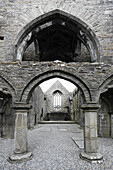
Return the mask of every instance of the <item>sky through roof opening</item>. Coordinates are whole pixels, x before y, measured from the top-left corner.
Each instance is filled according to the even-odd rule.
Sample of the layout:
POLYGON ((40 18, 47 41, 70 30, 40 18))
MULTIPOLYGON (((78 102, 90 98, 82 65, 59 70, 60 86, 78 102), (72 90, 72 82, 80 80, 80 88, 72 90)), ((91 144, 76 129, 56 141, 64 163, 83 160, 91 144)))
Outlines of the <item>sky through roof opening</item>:
POLYGON ((59 78, 54 78, 50 79, 46 81, 44 81, 44 82, 40 84, 40 86, 43 92, 45 92, 58 80, 69 92, 73 92, 75 89, 76 88, 77 88, 74 84, 66 80, 59 78))

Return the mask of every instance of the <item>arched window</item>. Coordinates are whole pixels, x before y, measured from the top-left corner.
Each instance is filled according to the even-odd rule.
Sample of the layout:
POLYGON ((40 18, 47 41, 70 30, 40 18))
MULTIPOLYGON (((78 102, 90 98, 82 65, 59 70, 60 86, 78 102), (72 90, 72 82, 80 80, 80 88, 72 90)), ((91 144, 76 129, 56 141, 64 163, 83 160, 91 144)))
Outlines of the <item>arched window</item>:
POLYGON ((55 93, 54 91, 54 98, 53 103, 54 101, 53 105, 55 110, 57 110, 61 109, 62 101, 62 95, 61 97, 62 93, 60 91, 56 91, 55 93))

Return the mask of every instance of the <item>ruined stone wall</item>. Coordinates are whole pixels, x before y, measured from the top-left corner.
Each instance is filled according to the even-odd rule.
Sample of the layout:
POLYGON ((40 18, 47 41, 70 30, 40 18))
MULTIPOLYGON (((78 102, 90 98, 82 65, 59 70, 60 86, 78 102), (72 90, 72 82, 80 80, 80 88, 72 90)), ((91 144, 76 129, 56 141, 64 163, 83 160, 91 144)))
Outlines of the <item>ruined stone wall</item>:
MULTIPOLYGON (((45 80, 50 76, 51 78, 56 76, 59 77, 69 80, 74 83, 78 86, 81 86, 82 90, 84 90, 83 93, 85 93, 84 87, 79 83, 82 82, 89 88, 92 102, 93 101, 97 101, 97 99, 99 92, 101 93, 101 91, 97 91, 103 84, 106 80, 109 84, 112 80, 113 70, 113 66, 109 64, 110 65, 106 64, 91 63, 93 64, 87 63, 63 63, 57 64, 53 62, 41 62, 43 63, 35 62, 15 62, 11 63, 1 63, 0 73, 1 77, 0 86, 8 89, 12 93, 10 94, 15 94, 14 97, 15 101, 23 100, 24 101, 28 98, 25 98, 29 89, 31 88, 29 84, 30 83, 34 86, 36 82, 38 86, 38 84, 42 83, 40 81, 45 80), (25 90, 26 90, 26 94, 25 92, 23 99, 22 97, 25 90), (77 81, 76 79, 77 76, 77 81)), ((106 83, 106 87, 107 89, 107 85, 106 83)))
POLYGON ((37 93, 38 94, 36 102, 37 107, 38 106, 37 110, 38 110, 36 121, 38 124, 39 121, 43 121, 44 117, 45 117, 47 112, 47 108, 46 104, 45 95, 41 88, 41 87, 38 86, 36 89, 35 93, 37 93))
MULTIPOLYGON (((92 102, 98 102, 100 94, 104 92, 113 87, 113 65, 112 67, 113 59, 113 0, 90 0, 92 1, 84 0, 60 0, 62 1, 54 0, 50 0, 46 1, 42 0, 0 0, 0 61, 1 59, 0 68, 0 91, 11 94, 13 103, 18 102, 29 103, 30 99, 31 93, 34 87, 38 86, 41 82, 46 80, 49 78, 57 77, 64 78, 74 83, 79 87, 83 94, 85 99, 85 103, 92 102), (102 49, 103 55, 99 57, 101 58, 101 63, 96 63, 92 64, 87 62, 88 63, 62 63, 58 64, 51 62, 44 63, 34 62, 12 62, 14 58, 14 49, 15 41, 17 38, 18 33, 22 30, 24 26, 34 19, 46 13, 55 9, 59 9, 79 18, 80 19, 90 26, 95 33, 99 40, 102 49)), ((1 127, 1 131, 3 130, 4 137, 9 137, 13 136, 14 128, 14 115, 10 107, 11 103, 8 103, 5 108, 5 112, 4 117, 2 117, 3 122, 3 126, 1 127)), ((99 134, 104 136, 105 131, 110 129, 110 121, 108 117, 104 113, 104 118, 101 124, 101 129, 105 129, 99 134), (104 125, 106 121, 108 126, 103 128, 103 123, 104 125)), ((42 113, 42 107, 38 108, 36 105, 39 115, 42 113)), ((102 108, 100 113, 105 111, 107 114, 107 106, 104 111, 102 108)), ((41 96, 39 96, 40 100, 39 103, 42 102, 41 96)), ((41 118, 37 117, 36 122, 41 118)), ((32 48, 28 47, 30 48, 32 55, 32 48)), ((36 114, 37 111, 33 110, 36 114)), ((100 115, 100 121, 102 118, 100 115)), ((2 97, 1 92, 0 97, 2 97)), ((31 120, 34 122, 34 119, 31 120)))
POLYGON ((56 112, 61 112, 68 113, 69 100, 70 94, 66 88, 58 81, 56 81, 47 91, 45 94, 46 95, 47 107, 47 113, 56 112), (57 111, 54 107, 54 92, 57 92, 55 91, 60 91, 61 93, 61 108, 58 110, 57 111))
POLYGON ((0 60, 3 61, 12 61, 13 59, 13 48, 15 43, 16 37, 23 27, 35 18, 50 11, 57 9, 59 9, 66 12, 71 14, 79 18, 90 26, 94 31, 99 39, 100 43, 101 44, 104 56, 100 58, 102 62, 108 62, 112 63, 113 61, 113 29, 113 1, 111 0, 90 0, 92 1, 84 0, 75 0, 77 1, 69 0, 50 0, 46 1, 42 0, 10 0, 0 0, 0 55, 0 60))
POLYGON ((100 102, 101 107, 98 111, 98 135, 102 137, 110 137, 110 125, 111 127, 110 122, 110 116, 109 112, 110 112, 108 104, 104 101, 103 101, 101 97, 100 102))
POLYGON ((46 114, 46 103, 44 99, 44 97, 45 97, 43 92, 41 88, 39 87, 41 86, 39 86, 35 88, 31 96, 30 101, 31 106, 32 104, 32 108, 29 112, 28 117, 28 128, 30 128, 30 129, 34 127, 34 125, 38 123, 40 121, 42 121, 46 114))
MULTIPOLYGON (((46 63, 42 62, 43 63, 35 62, 15 62, 13 63, 1 63, 0 73, 1 77, 1 83, 0 81, 1 90, 3 93, 7 92, 11 94, 13 103, 17 102, 30 103, 30 97, 32 93, 32 90, 36 87, 42 82, 50 78, 58 77, 63 78, 70 81, 76 85, 82 92, 84 96, 84 103, 86 103, 90 102, 94 103, 98 102, 100 94, 108 90, 113 88, 113 66, 109 64, 105 64, 91 63, 93 64, 87 63, 58 63, 50 62, 46 63)), ((7 120, 9 120, 8 124, 12 127, 11 119, 9 119, 5 118, 5 125, 7 125, 7 120)), ((108 121, 106 116, 103 117, 107 119, 104 121, 108 121)), ((0 92, 0 96, 1 98, 1 94, 0 92)), ((109 125, 110 127, 110 122, 109 125)))
POLYGON ((8 100, 4 107, 4 111, 2 117, 2 132, 1 136, 4 138, 14 138, 14 134, 15 124, 15 116, 14 111, 11 106, 12 104, 12 99, 11 98, 9 99, 8 100))
POLYGON ((71 110, 71 114, 72 120, 79 124, 80 124, 81 127, 85 126, 84 125, 84 115, 82 110, 81 107, 82 106, 84 102, 84 98, 82 93, 80 89, 79 90, 78 88, 74 90, 72 99, 71 110))
POLYGON ((79 91, 80 90, 76 89, 75 90, 73 93, 72 104, 71 108, 72 116, 72 120, 77 121, 75 122, 79 123, 78 118, 79 120, 79 114, 77 115, 78 106, 79 98, 79 91))

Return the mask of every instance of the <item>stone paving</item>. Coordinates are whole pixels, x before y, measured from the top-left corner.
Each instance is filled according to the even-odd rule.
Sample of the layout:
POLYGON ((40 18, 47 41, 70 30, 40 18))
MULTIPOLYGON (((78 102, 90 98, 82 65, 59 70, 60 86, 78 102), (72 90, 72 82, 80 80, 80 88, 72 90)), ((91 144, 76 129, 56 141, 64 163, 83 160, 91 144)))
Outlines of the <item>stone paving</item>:
POLYGON ((80 139, 83 134, 82 130, 80 129, 78 125, 74 124, 40 124, 35 127, 35 129, 31 130, 28 131, 28 142, 29 150, 33 152, 33 159, 27 162, 21 163, 14 163, 12 164, 7 161, 8 156, 12 153, 14 146, 14 140, 10 139, 0 139, 0 170, 113 170, 113 139, 107 138, 100 138, 98 139, 99 145, 99 151, 103 154, 104 158, 104 162, 100 164, 92 164, 88 162, 84 161, 79 158, 80 150, 79 148, 72 139, 72 137, 75 139, 80 139))

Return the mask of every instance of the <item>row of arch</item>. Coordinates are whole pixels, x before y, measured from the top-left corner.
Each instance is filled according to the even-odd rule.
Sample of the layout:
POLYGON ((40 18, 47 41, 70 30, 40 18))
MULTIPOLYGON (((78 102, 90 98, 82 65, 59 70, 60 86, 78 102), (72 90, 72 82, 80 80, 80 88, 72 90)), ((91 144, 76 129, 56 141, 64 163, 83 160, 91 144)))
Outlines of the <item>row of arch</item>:
MULTIPOLYGON (((92 28, 88 27, 90 26, 88 25, 78 18, 72 15, 60 10, 56 9, 38 17, 33 20, 24 27, 20 32, 16 38, 14 46, 14 60, 18 60, 21 61, 23 56, 23 54, 26 49, 32 41, 36 41, 35 40, 33 36, 37 37, 37 34, 41 31, 50 29, 52 27, 57 24, 61 27, 65 28, 71 32, 71 31, 75 33, 75 35, 79 41, 80 40, 83 44, 85 44, 88 49, 90 53, 91 58, 91 62, 99 62, 102 55, 102 50, 98 39, 95 33, 92 28), (34 34, 35 31, 35 36, 34 34)), ((66 68, 63 69, 65 70, 53 68, 40 73, 30 80, 28 84, 26 85, 22 91, 21 96, 18 100, 20 101, 27 102, 29 101, 30 95, 35 87, 37 86, 44 81, 48 79, 56 77, 63 78, 70 81, 71 82, 80 88, 84 95, 85 101, 90 103, 93 99, 92 98, 92 93, 90 89, 90 85, 88 84, 87 80, 84 80, 84 78, 79 78, 79 75, 72 70, 72 73, 66 68)), ((12 84, 8 82, 8 78, 2 74, 2 77, 6 83, 6 85, 14 98, 16 98, 17 93, 16 90, 12 84)), ((103 93, 102 92, 107 90, 107 85, 112 79, 112 75, 110 78, 105 77, 107 78, 106 79, 99 88, 99 93, 103 93)))
MULTIPOLYGON (((75 85, 79 88, 80 88, 83 93, 84 97, 86 103, 90 102, 94 102, 96 101, 92 101, 92 94, 93 96, 92 90, 88 84, 82 77, 80 78, 76 73, 76 76, 73 69, 73 75, 72 73, 68 73, 71 71, 67 69, 69 68, 64 69, 65 71, 56 69, 52 68, 54 69, 49 69, 35 76, 26 84, 26 82, 25 81, 26 86, 25 84, 24 90, 23 88, 21 92, 21 96, 19 99, 17 95, 17 90, 12 84, 9 78, 5 74, 0 76, 1 79, 1 81, 2 79, 5 85, 5 88, 0 90, 4 92, 4 90, 11 95, 14 99, 15 100, 19 102, 24 102, 29 103, 29 100, 32 93, 35 88, 43 82, 52 78, 58 77, 56 78, 62 78, 68 81, 69 81, 75 85)), ((111 75, 107 78, 106 78, 98 88, 97 90, 97 94, 94 94, 98 96, 98 100, 99 98, 100 94, 105 92, 110 88, 112 88, 110 84, 112 84, 113 76, 113 75, 111 75)))

